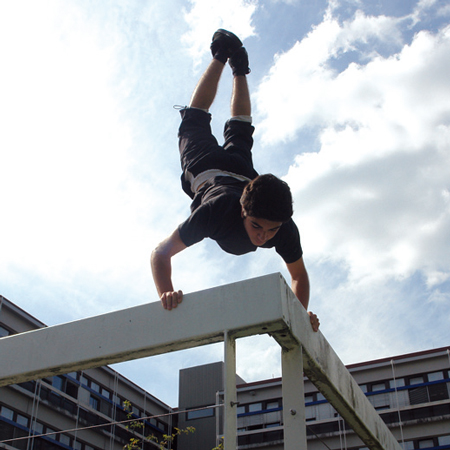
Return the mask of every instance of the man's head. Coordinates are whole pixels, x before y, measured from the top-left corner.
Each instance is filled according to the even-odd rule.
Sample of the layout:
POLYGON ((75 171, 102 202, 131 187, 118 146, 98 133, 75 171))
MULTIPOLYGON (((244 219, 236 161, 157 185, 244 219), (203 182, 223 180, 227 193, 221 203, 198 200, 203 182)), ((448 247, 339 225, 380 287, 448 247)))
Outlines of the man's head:
POLYGON ((288 221, 291 217, 293 213, 292 204, 292 196, 289 187, 285 182, 270 174, 259 176, 250 182, 245 188, 241 197, 242 213, 245 229, 252 243, 257 246, 261 246, 274 237, 283 223, 288 221))
POLYGON ((245 215, 282 223, 287 222, 292 216, 293 212, 291 191, 288 184, 271 174, 259 175, 254 179, 245 187, 242 195, 240 201, 245 215))

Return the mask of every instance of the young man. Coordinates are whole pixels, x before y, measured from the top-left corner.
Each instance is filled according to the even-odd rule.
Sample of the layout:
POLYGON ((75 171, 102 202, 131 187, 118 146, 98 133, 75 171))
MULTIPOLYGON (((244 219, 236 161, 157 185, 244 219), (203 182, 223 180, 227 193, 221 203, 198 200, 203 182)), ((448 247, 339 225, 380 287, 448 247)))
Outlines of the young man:
MULTIPOLYGON (((274 248, 285 261, 292 280, 292 289, 306 310, 309 302, 309 280, 303 261, 299 233, 291 217, 293 213, 291 192, 287 184, 270 174, 259 176, 253 167, 251 148, 253 144, 252 136, 254 128, 251 124, 251 105, 246 75, 250 73, 247 53, 238 37, 228 31, 220 29, 213 36, 211 47, 213 58, 196 87, 191 99, 190 106, 180 111, 182 119, 179 131, 179 145, 182 171, 182 188, 192 199, 190 217, 184 222, 152 252, 151 263, 153 277, 164 308, 170 310, 177 307, 182 300, 182 291, 174 289, 171 278, 171 258, 186 248, 208 237, 216 241, 225 252, 238 255, 254 251, 259 247, 274 248), (233 72, 233 86, 231 102, 231 118, 225 125, 224 133, 225 143, 220 147, 211 132, 209 109, 214 100, 221 75, 227 60, 233 72)), ((317 315, 309 312, 312 328, 317 332, 319 325, 317 315)))

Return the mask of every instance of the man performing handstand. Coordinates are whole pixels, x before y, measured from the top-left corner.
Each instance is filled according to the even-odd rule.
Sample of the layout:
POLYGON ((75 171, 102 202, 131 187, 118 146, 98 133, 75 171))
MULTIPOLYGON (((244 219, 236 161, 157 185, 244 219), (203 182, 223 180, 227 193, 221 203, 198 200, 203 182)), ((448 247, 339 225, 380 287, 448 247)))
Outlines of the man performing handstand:
MULTIPOLYGON (((246 75, 250 73, 247 53, 238 37, 228 31, 220 29, 214 33, 211 48, 213 58, 194 90, 189 107, 180 110, 182 121, 179 131, 179 145, 182 171, 181 181, 183 190, 192 198, 190 217, 184 222, 152 252, 151 264, 154 281, 164 308, 170 310, 177 307, 182 300, 182 291, 174 289, 171 277, 171 257, 207 237, 215 240, 224 251, 232 254, 239 255, 254 251, 259 247, 274 248, 283 259, 291 276, 293 291, 306 310, 309 302, 309 279, 303 260, 298 229, 292 219, 292 196, 287 184, 271 174, 259 175, 253 167, 251 148, 253 144, 252 136, 254 129, 251 123, 251 105, 246 75), (234 75, 231 103, 231 119, 225 124, 224 135, 225 141, 223 146, 219 146, 211 131, 209 109, 214 100, 222 72, 227 60, 234 75)), ((312 328, 317 332, 319 325, 317 315, 309 312, 312 328)))

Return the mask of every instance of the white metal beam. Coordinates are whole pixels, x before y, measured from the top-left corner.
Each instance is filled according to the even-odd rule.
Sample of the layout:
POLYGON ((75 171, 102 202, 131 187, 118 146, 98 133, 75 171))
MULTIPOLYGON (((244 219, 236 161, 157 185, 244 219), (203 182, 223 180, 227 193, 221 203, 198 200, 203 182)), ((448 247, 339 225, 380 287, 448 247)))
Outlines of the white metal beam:
POLYGON ((305 404, 303 376, 303 367, 302 350, 301 345, 289 350, 285 349, 282 350, 282 386, 283 408, 284 442, 285 449, 307 449, 307 440, 305 414, 305 404))
POLYGON ((234 338, 266 333, 271 334, 286 351, 295 351, 302 345, 304 372, 371 450, 401 450, 400 446, 321 333, 312 331, 308 315, 279 273, 257 278, 185 295, 183 302, 176 310, 166 311, 156 302, 69 323, 36 330, 0 339, 0 386, 41 378, 45 377, 194 347, 224 340, 225 331, 234 338))
POLYGON ((322 334, 312 332, 309 317, 299 303, 294 301, 288 301, 285 318, 290 332, 275 332, 273 336, 281 346, 287 349, 295 349, 298 345, 302 345, 303 363, 304 373, 371 450, 393 449, 402 450, 400 445, 366 397, 356 382, 322 334))
POLYGON ((158 301, 98 316, 9 336, 0 339, 0 386, 125 361, 181 350, 224 340, 224 330, 228 330, 235 337, 255 335, 286 328, 283 318, 282 306, 284 302, 280 302, 280 286, 286 284, 279 273, 185 295, 182 302, 175 310, 169 311, 163 309, 158 301))
POLYGON ((227 332, 225 334, 225 371, 224 412, 224 450, 236 450, 237 446, 237 414, 236 410, 237 402, 236 375, 236 341, 233 335, 227 332))

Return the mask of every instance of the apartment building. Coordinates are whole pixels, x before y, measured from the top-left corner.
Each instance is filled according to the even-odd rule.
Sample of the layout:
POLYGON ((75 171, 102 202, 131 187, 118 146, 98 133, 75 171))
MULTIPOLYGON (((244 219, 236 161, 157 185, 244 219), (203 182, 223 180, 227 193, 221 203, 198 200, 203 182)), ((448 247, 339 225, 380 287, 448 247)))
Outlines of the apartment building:
MULTIPOLYGON (((369 400, 405 450, 450 450, 450 347, 436 349, 346 366, 369 400)), ((242 383, 237 385, 238 449, 283 450, 282 382, 280 378, 250 383, 242 383)), ((213 372, 210 364, 180 371, 180 406, 189 412, 180 415, 179 420, 184 426, 202 427, 205 438, 203 443, 198 442, 197 450, 210 450, 223 432, 221 425, 221 408, 217 406, 223 401, 223 390, 218 391, 216 402, 211 394, 206 397, 201 392, 208 392, 210 386, 217 384, 222 370, 216 364, 213 372), (215 431, 215 438, 211 438, 212 432, 213 427, 215 431)), ((305 410, 308 441, 308 450, 366 450, 362 442, 309 380, 305 378, 305 410)))
MULTIPOLYGON (((146 450, 159 448, 154 442, 144 442, 143 436, 153 435, 160 440, 164 434, 171 434, 174 428, 196 427, 195 434, 181 436, 171 445, 174 450, 210 450, 215 447, 223 431, 222 427, 224 363, 218 362, 180 370, 179 382, 179 408, 172 408, 107 366, 43 379, 0 388, 0 449, 85 450, 123 449, 133 438, 139 441, 139 448, 146 450), (143 418, 144 427, 132 429, 126 422, 131 411, 133 419, 143 418)), ((450 450, 450 347, 440 348, 346 366, 369 400, 405 450, 450 450)), ((280 377, 249 383, 236 376, 238 403, 238 449, 283 450, 283 424, 282 383, 280 377)), ((366 450, 364 445, 311 382, 305 378, 305 411, 309 450, 366 450)), ((0 295, 0 338, 46 326, 0 295)), ((11 355, 11 359, 25 357, 24 355, 11 355)))
MULTIPOLYGON (((163 434, 171 433, 176 419, 170 407, 108 366, 96 368, 0 388, 0 448, 30 450, 105 450, 122 450, 133 438, 143 442, 142 437, 153 435, 161 441, 163 434), (139 428, 130 427, 130 423, 120 423, 130 418, 147 418, 141 422, 145 425, 139 428)), ((0 337, 3 337, 44 327, 43 323, 33 317, 5 298, 0 295, 0 337)), ((139 447, 146 450, 159 448, 156 444, 147 442, 139 447)), ((11 358, 27 357, 25 351, 23 355, 11 355, 11 358)), ((8 360, 0 363, 7 364, 8 360)))

